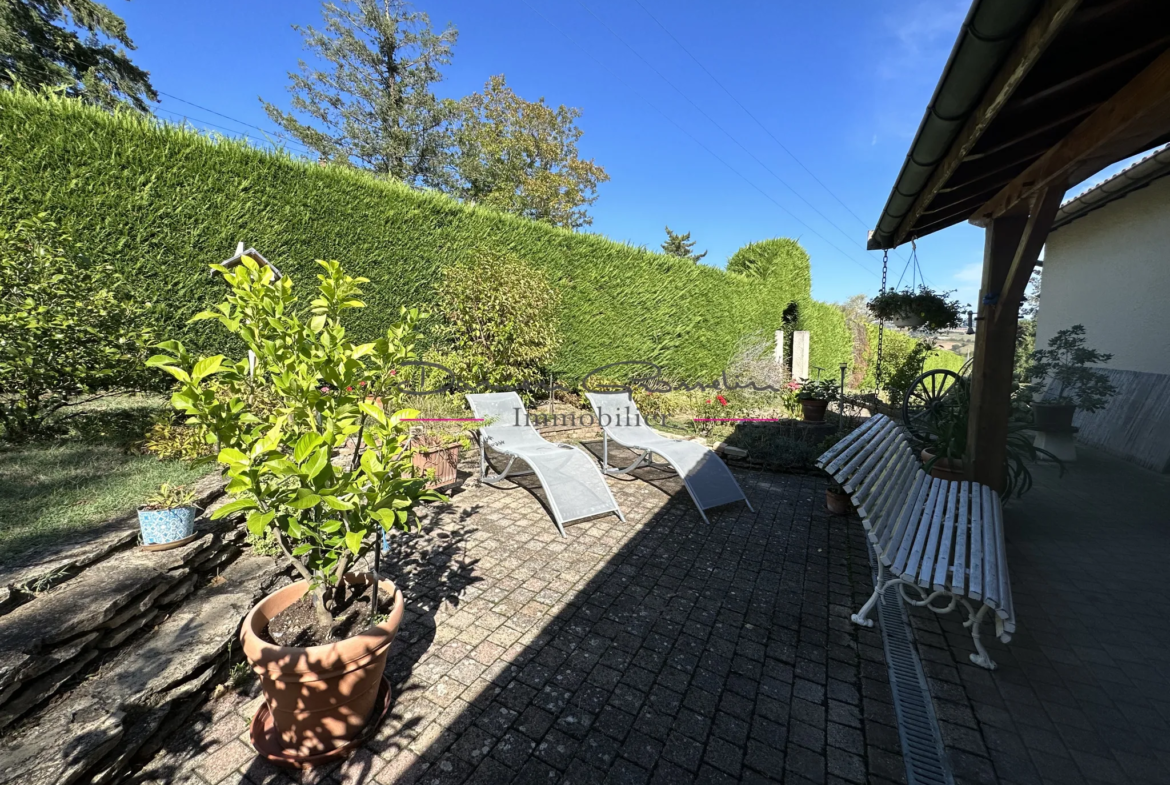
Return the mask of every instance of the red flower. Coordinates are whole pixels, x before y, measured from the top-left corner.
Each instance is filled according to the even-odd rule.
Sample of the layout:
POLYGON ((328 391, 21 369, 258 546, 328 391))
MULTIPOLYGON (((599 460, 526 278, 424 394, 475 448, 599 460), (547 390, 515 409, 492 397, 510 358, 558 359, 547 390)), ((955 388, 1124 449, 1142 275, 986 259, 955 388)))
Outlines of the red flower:
POLYGON ((366 385, 366 381, 362 380, 363 381, 359 381, 359 386, 364 386, 366 385))
POLYGON ((353 387, 351 386, 347 386, 346 390, 348 391, 346 392, 351 392, 353 391, 353 387))
POLYGON ((728 405, 728 401, 721 395, 717 395, 717 399, 722 406, 726 406, 728 405))
POLYGON ((707 404, 711 404, 712 402, 712 400, 711 399, 707 399, 706 402, 707 404))

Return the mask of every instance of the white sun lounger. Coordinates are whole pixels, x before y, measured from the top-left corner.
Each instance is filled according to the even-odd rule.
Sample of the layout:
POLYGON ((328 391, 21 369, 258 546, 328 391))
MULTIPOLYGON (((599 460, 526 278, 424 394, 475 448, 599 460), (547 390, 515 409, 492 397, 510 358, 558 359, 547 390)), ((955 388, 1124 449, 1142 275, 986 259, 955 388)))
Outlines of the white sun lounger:
POLYGON ((626 474, 646 464, 652 464, 654 453, 664 458, 679 475, 705 522, 709 522, 704 510, 742 500, 750 510, 754 510, 725 463, 710 449, 699 443, 666 437, 649 427, 628 393, 590 393, 586 394, 603 429, 604 439, 602 464, 607 474, 616 475, 626 474), (622 469, 610 469, 608 459, 608 442, 609 438, 628 449, 643 452, 632 464, 622 469))
POLYGON ((625 518, 596 464, 587 452, 571 445, 546 441, 527 420, 526 409, 517 393, 507 393, 467 394, 467 399, 476 417, 486 419, 488 423, 479 429, 480 461, 480 481, 491 485, 512 476, 534 473, 545 491, 557 530, 565 537, 564 523, 611 512, 624 522, 625 518), (507 456, 508 462, 499 474, 487 476, 486 447, 507 456), (530 471, 511 471, 517 459, 529 465, 530 471))

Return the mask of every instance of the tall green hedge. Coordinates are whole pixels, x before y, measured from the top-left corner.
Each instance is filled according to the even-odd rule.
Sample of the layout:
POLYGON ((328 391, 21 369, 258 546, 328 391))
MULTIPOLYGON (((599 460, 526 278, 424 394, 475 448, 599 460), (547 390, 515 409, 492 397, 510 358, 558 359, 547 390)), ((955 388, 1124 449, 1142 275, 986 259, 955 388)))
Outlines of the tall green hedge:
POLYGON ((68 100, 0 90, 0 224, 44 211, 61 224, 93 259, 115 263, 153 309, 158 335, 179 337, 204 350, 228 348, 213 326, 185 324, 189 317, 222 297, 221 284, 210 276, 207 265, 230 257, 238 240, 256 248, 296 281, 301 296, 306 299, 317 271, 315 258, 337 258, 351 273, 371 278, 354 329, 360 339, 376 335, 401 305, 431 304, 444 265, 474 257, 479 248, 509 251, 546 272, 562 296, 561 329, 566 336, 554 367, 566 379, 618 360, 652 360, 682 379, 711 377, 723 370, 744 335, 772 333, 788 303, 798 302, 801 328, 812 330, 812 363, 828 368, 849 357, 849 336, 834 309, 811 300, 808 257, 795 241, 784 240, 784 258, 763 278, 727 272, 587 234, 571 232, 458 202, 441 194, 419 192, 354 170, 320 166, 225 139, 216 140, 130 113, 111 114, 68 100))

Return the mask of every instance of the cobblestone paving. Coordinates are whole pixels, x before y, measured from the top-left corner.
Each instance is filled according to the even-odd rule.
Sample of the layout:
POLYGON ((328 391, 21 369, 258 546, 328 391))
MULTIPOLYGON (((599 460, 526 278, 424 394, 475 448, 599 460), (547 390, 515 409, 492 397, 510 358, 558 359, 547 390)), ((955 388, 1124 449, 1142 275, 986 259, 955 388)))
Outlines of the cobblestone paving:
POLYGON ((940 620, 923 609, 912 613, 915 635, 958 783, 1170 783, 1170 599, 1163 580, 1170 560, 1170 529, 1167 524, 1170 476, 1158 475, 1083 448, 1062 479, 1053 468, 1035 468, 1036 487, 1029 495, 1004 507, 1008 555, 1019 629, 1010 644, 987 643, 999 669, 992 673, 969 664, 972 641, 953 614, 940 620))
POLYGON ((140 774, 137 781, 206 783, 353 782, 403 783, 610 782, 711 783, 745 781, 884 783, 905 780, 879 631, 854 627, 847 618, 870 591, 869 569, 859 522, 826 515, 821 478, 741 472, 737 475, 758 512, 737 504, 714 512, 705 526, 678 481, 648 469, 640 477, 609 480, 629 523, 610 516, 570 525, 562 540, 531 487, 473 488, 461 493, 418 534, 396 537, 387 570, 407 595, 408 612, 387 666, 397 696, 390 716, 364 750, 344 765, 293 775, 257 760, 247 743, 246 726, 260 698, 235 695, 212 700, 140 774))

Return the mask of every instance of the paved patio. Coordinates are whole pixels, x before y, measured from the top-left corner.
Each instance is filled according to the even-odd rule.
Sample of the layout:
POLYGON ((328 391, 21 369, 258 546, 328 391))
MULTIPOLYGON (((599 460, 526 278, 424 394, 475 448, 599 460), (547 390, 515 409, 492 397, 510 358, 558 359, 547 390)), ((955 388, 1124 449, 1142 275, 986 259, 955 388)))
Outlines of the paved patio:
POLYGON ((1010 645, 987 643, 1000 669, 991 674, 968 663, 971 639, 956 621, 916 609, 911 618, 957 782, 1062 783, 1170 783, 1170 600, 1165 579, 1170 559, 1170 476, 1156 474, 1083 447, 1062 479, 1053 467, 1037 467, 1033 492, 1005 507, 1007 546, 1019 628, 1010 645))
POLYGON ((210 702, 136 779, 141 782, 428 782, 720 782, 751 781, 883 783, 904 781, 904 770, 879 631, 854 627, 847 616, 870 592, 869 568, 859 524, 824 513, 824 481, 819 478, 744 472, 737 475, 758 512, 736 504, 713 514, 711 526, 703 524, 678 481, 647 469, 641 477, 609 480, 629 523, 606 517, 572 525, 561 539, 532 489, 469 488, 426 524, 424 533, 396 538, 388 570, 408 596, 408 614, 389 661, 397 701, 373 743, 342 767, 293 776, 256 759, 243 734, 259 699, 231 695, 210 702))

